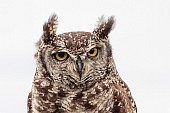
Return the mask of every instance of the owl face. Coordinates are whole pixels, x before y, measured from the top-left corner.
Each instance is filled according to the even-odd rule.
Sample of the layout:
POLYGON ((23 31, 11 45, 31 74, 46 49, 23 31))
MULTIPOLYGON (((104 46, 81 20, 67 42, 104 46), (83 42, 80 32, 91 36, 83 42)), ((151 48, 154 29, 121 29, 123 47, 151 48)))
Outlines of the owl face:
POLYGON ((107 71, 108 61, 111 56, 111 49, 108 38, 108 34, 111 30, 113 24, 114 23, 110 21, 114 19, 111 19, 106 22, 101 22, 99 26, 92 32, 70 32, 57 35, 55 33, 56 30, 50 28, 56 28, 54 22, 55 24, 55 18, 51 17, 48 22, 44 24, 44 33, 40 41, 39 45, 39 49, 38 56, 42 56, 39 59, 43 62, 44 66, 50 77, 52 77, 54 82, 65 87, 72 88, 70 89, 80 88, 85 89, 89 88, 101 80, 107 75, 107 71))

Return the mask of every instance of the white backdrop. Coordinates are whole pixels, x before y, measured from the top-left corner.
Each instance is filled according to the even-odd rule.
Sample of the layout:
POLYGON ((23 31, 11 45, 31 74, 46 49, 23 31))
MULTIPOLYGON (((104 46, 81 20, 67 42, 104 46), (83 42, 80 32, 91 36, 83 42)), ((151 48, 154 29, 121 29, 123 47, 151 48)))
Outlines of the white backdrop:
POLYGON ((42 33, 42 25, 54 11, 58 16, 59 25, 57 33, 60 33, 70 31, 92 31, 96 22, 101 15, 109 16, 114 15, 116 19, 116 27, 110 35, 110 39, 113 47, 113 54, 119 73, 129 86, 136 101, 138 108, 138 113, 170 113, 170 71, 170 0, 83 0, 42 0, 1 0, 0 3, 0 113, 26 113, 27 109, 26 104, 27 96, 31 88, 31 84, 33 79, 36 65, 34 57, 35 49, 35 42, 38 40, 42 33))

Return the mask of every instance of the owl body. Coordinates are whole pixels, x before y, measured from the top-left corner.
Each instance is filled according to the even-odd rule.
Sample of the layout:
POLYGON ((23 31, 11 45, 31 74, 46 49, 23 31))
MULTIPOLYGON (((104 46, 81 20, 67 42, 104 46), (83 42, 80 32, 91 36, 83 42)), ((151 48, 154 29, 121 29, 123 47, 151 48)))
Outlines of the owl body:
POLYGON ((103 19, 101 19, 98 25, 93 32, 70 32, 56 35, 57 21, 56 15, 52 15, 49 19, 43 26, 43 34, 38 43, 37 44, 38 48, 35 56, 37 60, 37 66, 35 75, 31 91, 28 98, 28 113, 137 113, 136 105, 132 97, 129 89, 125 82, 119 76, 115 66, 114 61, 112 57, 112 53, 111 46, 109 42, 108 35, 114 26, 114 20, 112 16, 106 21, 103 19))

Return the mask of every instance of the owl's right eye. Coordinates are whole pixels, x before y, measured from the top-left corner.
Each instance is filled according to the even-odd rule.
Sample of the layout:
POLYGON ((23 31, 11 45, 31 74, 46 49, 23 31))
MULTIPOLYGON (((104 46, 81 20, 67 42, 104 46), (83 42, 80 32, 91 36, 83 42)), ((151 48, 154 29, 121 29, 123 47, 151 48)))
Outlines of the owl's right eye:
POLYGON ((62 61, 67 59, 69 56, 66 52, 58 52, 54 54, 54 56, 58 61, 62 61))

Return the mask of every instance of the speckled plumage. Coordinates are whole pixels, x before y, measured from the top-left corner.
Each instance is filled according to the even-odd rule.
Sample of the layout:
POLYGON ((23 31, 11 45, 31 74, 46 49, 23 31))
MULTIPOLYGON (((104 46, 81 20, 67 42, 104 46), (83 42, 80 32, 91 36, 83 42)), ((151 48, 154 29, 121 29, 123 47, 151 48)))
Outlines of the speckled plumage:
POLYGON ((47 22, 43 25, 43 34, 37 44, 37 51, 35 55, 37 62, 37 66, 31 92, 29 93, 28 102, 28 113, 137 113, 136 105, 132 97, 129 89, 125 82, 121 79, 117 71, 112 57, 112 53, 111 46, 109 42, 108 35, 113 28, 115 24, 114 18, 110 17, 107 21, 102 18, 96 27, 93 32, 70 32, 56 35, 57 23, 57 19, 56 15, 52 15, 47 22), (52 54, 60 51, 69 53, 69 59, 62 61, 58 61, 54 58, 53 58, 52 54), (94 47, 98 48, 98 52, 97 56, 92 58, 87 56, 87 52, 94 47), (80 78, 80 73, 77 68, 77 60, 81 61, 82 65, 81 76, 80 78))

